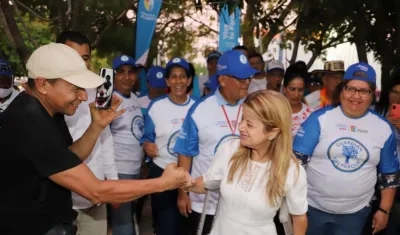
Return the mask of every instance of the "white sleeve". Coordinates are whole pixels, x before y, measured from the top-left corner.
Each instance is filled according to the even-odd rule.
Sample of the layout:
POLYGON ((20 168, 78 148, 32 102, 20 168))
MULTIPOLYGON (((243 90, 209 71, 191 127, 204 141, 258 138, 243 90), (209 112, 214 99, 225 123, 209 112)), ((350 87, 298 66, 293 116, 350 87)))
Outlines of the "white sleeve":
POLYGON ((289 169, 287 181, 287 186, 286 201, 290 214, 295 215, 302 215, 306 213, 308 209, 307 192, 307 181, 305 169, 301 165, 297 168, 294 163, 289 169))
POLYGON ((109 180, 118 180, 118 173, 116 165, 115 158, 112 133, 111 133, 109 125, 107 126, 100 135, 102 147, 101 151, 103 159, 103 166, 105 177, 109 180))
POLYGON ((206 182, 216 180, 222 180, 224 176, 227 172, 229 168, 229 162, 232 156, 236 151, 239 147, 240 141, 239 139, 235 139, 226 142, 221 145, 218 149, 214 157, 211 165, 204 175, 203 176, 204 182, 206 182))

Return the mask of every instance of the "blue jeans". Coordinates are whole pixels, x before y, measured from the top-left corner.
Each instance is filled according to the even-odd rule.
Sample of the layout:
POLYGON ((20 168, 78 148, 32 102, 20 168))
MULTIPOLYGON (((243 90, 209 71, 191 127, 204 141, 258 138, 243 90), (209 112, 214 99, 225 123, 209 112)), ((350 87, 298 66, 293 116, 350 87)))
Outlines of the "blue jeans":
MULTIPOLYGON (((163 192, 151 194, 151 204, 153 209, 153 213, 155 213, 155 222, 156 231, 157 235, 180 235, 187 234, 185 225, 187 224, 187 219, 179 213, 177 205, 178 190, 168 190, 163 192)), ((164 170, 152 162, 150 166, 149 178, 157 178, 161 176, 164 170)))
POLYGON ((361 235, 367 218, 371 212, 371 208, 372 207, 368 206, 354 213, 350 214, 333 214, 322 211, 310 206, 309 206, 307 214, 308 220, 308 226, 307 235, 361 235))
MULTIPOLYGON (((136 235, 136 233, 133 222, 133 218, 135 211, 135 209, 134 211, 136 201, 132 201, 132 202, 123 203, 117 208, 111 208, 111 218, 112 234, 115 235, 136 235)), ((139 178, 139 174, 136 175, 118 174, 119 179, 123 180, 130 179, 137 179, 139 178)))

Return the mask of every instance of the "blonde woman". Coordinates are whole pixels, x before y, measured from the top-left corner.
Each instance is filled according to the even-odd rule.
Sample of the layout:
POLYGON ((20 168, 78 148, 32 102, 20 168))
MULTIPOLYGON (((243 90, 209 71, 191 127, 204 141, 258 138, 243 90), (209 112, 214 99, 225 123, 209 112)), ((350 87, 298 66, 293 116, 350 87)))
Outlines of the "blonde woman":
POLYGON ((211 166, 203 176, 196 179, 196 183, 187 190, 197 193, 206 193, 204 182, 215 180, 221 180, 220 190, 221 194, 216 220, 210 235, 222 235, 231 234, 240 235, 244 234, 261 235, 277 235, 273 219, 285 199, 292 218, 294 235, 304 235, 307 228, 307 221, 306 214, 308 206, 307 199, 307 187, 305 171, 296 160, 292 153, 291 118, 292 111, 289 103, 284 96, 274 91, 257 91, 248 96, 244 102, 242 119, 239 125, 240 139, 234 139, 223 144, 216 154, 211 166))

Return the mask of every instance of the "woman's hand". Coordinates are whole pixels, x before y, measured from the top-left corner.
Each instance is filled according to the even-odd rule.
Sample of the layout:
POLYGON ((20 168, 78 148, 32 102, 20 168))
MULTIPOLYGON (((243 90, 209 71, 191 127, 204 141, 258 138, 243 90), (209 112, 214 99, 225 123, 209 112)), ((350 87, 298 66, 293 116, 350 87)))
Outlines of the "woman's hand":
POLYGON ((372 228, 374 229, 372 234, 375 234, 387 227, 388 219, 389 215, 382 212, 378 210, 374 215, 372 224, 372 228))
POLYGON ((158 156, 158 146, 154 143, 148 142, 144 142, 143 146, 144 152, 145 150, 146 155, 152 158, 154 158, 158 156))

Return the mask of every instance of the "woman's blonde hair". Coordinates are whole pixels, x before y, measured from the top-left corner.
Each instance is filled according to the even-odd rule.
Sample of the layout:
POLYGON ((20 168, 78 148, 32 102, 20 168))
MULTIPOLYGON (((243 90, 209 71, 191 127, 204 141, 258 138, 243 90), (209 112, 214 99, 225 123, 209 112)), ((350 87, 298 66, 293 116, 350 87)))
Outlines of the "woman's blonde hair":
MULTIPOLYGON (((266 186, 266 195, 270 206, 278 206, 279 199, 285 196, 285 184, 288 170, 292 161, 295 160, 298 168, 299 166, 292 151, 292 137, 291 133, 292 121, 292 112, 291 107, 287 99, 279 93, 274 91, 260 91, 250 94, 245 100, 243 105, 251 110, 259 119, 264 125, 265 131, 270 131, 274 128, 278 128, 280 131, 278 135, 271 141, 267 150, 266 154, 271 160, 268 179, 266 186)), ((230 161, 230 166, 228 178, 228 182, 232 183, 234 177, 238 176, 240 180, 249 164, 251 155, 251 149, 241 145, 238 150, 233 156, 230 161)))

